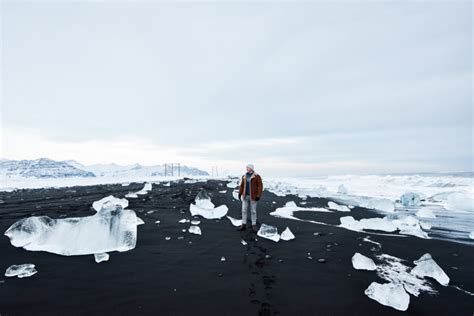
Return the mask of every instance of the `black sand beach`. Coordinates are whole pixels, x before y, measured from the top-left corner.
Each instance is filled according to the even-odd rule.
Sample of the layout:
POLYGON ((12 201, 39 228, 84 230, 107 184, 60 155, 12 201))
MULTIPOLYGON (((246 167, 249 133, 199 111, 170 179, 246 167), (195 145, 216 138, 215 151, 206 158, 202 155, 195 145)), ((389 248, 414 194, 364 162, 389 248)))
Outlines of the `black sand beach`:
MULTIPOLYGON (((201 219, 202 236, 181 232, 190 225, 177 223, 184 218, 192 219, 188 207, 202 186, 209 191, 216 206, 226 204, 229 208, 228 216, 240 218, 240 202, 232 198, 232 189, 226 187, 224 180, 185 184, 181 181, 168 187, 154 184, 151 192, 136 199, 129 199, 129 209, 134 209, 146 224, 138 226, 138 239, 136 248, 127 252, 111 252, 109 261, 97 264, 93 255, 67 257, 44 252, 34 252, 14 247, 3 233, 17 220, 34 215, 47 215, 53 218, 87 216, 95 213, 91 208, 92 203, 110 194, 122 198, 129 192, 141 190, 143 184, 135 183, 125 187, 120 184, 52 189, 21 190, 9 193, 1 191, 0 218, 0 315, 106 315, 110 314, 127 315, 143 314, 150 315, 446 315, 474 315, 474 297, 460 291, 451 286, 444 287, 433 281, 433 285, 439 294, 421 293, 419 297, 412 296, 407 312, 399 312, 368 298, 363 292, 373 281, 386 282, 373 272, 355 270, 350 260, 356 251, 373 258, 373 252, 383 252, 412 262, 429 252, 451 279, 450 284, 474 292, 474 250, 472 246, 445 241, 407 237, 403 238, 371 235, 371 239, 382 244, 382 249, 374 249, 374 244, 361 240, 368 235, 332 226, 326 226, 274 217, 268 214, 291 200, 298 202, 302 200, 294 196, 279 197, 266 191, 258 205, 258 222, 277 226, 280 232, 288 226, 297 238, 291 241, 278 243, 258 237, 249 230, 239 233, 227 218, 216 220, 201 219), (11 264, 35 263, 38 273, 28 278, 6 278, 3 273, 11 264), (242 245, 241 238, 248 242, 247 246, 242 245), (313 259, 308 259, 308 251, 313 259), (322 264, 318 259, 326 259, 322 264)), ((339 225, 339 218, 348 213, 305 213, 300 217, 339 225)), ((355 207, 350 213, 355 219, 379 216, 375 212, 355 207)), ((307 198, 307 206, 327 207, 327 199, 307 198)))

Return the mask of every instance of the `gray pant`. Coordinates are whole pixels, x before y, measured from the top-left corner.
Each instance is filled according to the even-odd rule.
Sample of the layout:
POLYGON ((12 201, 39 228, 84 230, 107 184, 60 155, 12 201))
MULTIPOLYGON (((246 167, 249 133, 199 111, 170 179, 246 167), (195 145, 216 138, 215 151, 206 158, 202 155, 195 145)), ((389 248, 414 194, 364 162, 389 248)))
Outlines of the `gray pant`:
POLYGON ((242 224, 246 226, 247 220, 247 214, 250 203, 250 208, 252 225, 256 225, 257 217, 257 211, 256 213, 257 205, 257 201, 251 200, 250 201, 250 196, 246 196, 245 199, 242 199, 242 224))

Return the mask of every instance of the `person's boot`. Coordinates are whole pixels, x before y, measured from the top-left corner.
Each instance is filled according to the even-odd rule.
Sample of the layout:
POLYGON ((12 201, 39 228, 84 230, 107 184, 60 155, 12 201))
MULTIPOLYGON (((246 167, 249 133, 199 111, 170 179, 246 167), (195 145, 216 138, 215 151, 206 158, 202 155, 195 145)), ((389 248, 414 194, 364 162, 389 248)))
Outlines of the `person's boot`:
POLYGON ((252 228, 254 232, 258 232, 257 225, 252 225, 252 228))
POLYGON ((242 231, 246 229, 245 225, 244 224, 240 225, 237 229, 238 231, 242 231))

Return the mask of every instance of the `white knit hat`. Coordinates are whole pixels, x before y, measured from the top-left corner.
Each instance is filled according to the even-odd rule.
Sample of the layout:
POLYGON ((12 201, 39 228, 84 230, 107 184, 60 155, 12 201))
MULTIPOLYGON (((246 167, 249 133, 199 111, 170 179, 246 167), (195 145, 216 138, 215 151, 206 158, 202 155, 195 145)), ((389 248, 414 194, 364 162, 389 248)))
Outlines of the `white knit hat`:
POLYGON ((248 163, 246 167, 250 168, 250 169, 254 170, 254 165, 250 163, 249 164, 248 163))

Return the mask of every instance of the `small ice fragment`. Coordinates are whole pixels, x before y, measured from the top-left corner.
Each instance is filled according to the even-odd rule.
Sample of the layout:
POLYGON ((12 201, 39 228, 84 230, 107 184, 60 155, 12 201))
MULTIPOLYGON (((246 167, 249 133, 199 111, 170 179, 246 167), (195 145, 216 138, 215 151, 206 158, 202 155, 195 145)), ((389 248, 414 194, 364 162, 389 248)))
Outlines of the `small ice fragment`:
POLYGON ((96 253, 98 254, 94 254, 95 259, 96 263, 99 263, 103 261, 108 261, 109 259, 109 254, 107 253, 96 253))
POLYGON ((373 271, 377 268, 373 260, 361 254, 356 252, 352 258, 352 264, 355 269, 360 270, 364 270, 373 271))
POLYGON ((368 297, 378 302, 383 305, 388 306, 401 311, 406 311, 408 308, 410 300, 410 296, 405 290, 401 283, 390 283, 380 284, 376 282, 372 282, 368 288, 364 292, 368 297))
POLYGON ((469 238, 474 239, 474 231, 473 231, 469 234, 469 238))
POLYGON ((145 223, 142 219, 137 216, 136 219, 137 223, 137 227, 139 225, 145 224, 145 223))
POLYGON ((155 223, 158 224, 160 223, 160 220, 156 220, 155 223))
POLYGON ((226 193, 227 191, 228 190, 224 190, 220 191, 217 192, 221 193, 226 193))
POLYGON ((171 241, 171 237, 167 236, 166 238, 165 236, 165 240, 169 241, 170 239, 171 241))
POLYGON ((98 212, 104 207, 113 207, 116 205, 118 205, 125 209, 129 204, 128 200, 124 199, 116 198, 112 195, 108 195, 110 196, 105 197, 100 200, 93 202, 92 206, 94 210, 98 212))
POLYGON ((436 216, 433 212, 432 210, 424 208, 420 209, 419 209, 416 214, 417 217, 426 218, 436 218, 436 216))
POLYGON ((189 232, 190 233, 198 235, 201 235, 201 230, 199 226, 190 226, 188 230, 189 232))
POLYGON ((421 199, 419 194, 412 192, 406 192, 408 193, 404 193, 400 198, 401 204, 406 207, 416 207, 421 205, 421 199))
POLYGON ((226 259, 223 255, 220 260, 221 260, 221 262, 227 261, 226 260, 226 259))
POLYGON ((295 237, 294 235, 289 228, 288 226, 281 234, 280 238, 283 240, 288 241, 294 239, 295 237))
POLYGON ((182 219, 177 222, 181 223, 186 223, 186 219, 182 219))
POLYGON ((438 264, 434 261, 429 253, 425 253, 420 259, 414 261, 416 266, 411 270, 411 274, 421 277, 430 277, 437 280, 441 285, 446 286, 449 284, 450 279, 438 264))
POLYGON ((130 192, 130 194, 129 192, 126 196, 125 194, 125 197, 130 198, 138 198, 138 195, 135 193, 130 192))
POLYGON ((343 205, 339 205, 331 201, 329 202, 328 203, 328 207, 333 210, 344 212, 350 212, 350 210, 347 206, 343 205))
POLYGON ((276 204, 276 201, 272 201, 272 204, 276 204))
POLYGON ((241 242, 242 245, 246 246, 247 244, 247 242, 246 241, 242 239, 241 242))
POLYGON ((34 264, 22 264, 20 265, 12 265, 8 267, 5 273, 6 278, 7 277, 12 277, 16 276, 19 278, 29 277, 37 273, 37 271, 34 264))
POLYGON ((257 233, 258 236, 278 242, 280 240, 280 236, 278 233, 278 229, 275 227, 270 225, 262 224, 260 227, 260 228, 257 233))
POLYGON ((242 225, 242 221, 241 219, 237 219, 229 216, 226 217, 231 221, 232 225, 237 227, 241 225, 242 225))
POLYGON ((186 229, 182 229, 182 232, 186 232, 187 230, 186 229))
POLYGON ((147 212, 147 214, 151 214, 155 212, 154 210, 151 210, 147 212))
POLYGON ((193 225, 199 225, 200 223, 200 221, 198 220, 192 220, 190 223, 193 225))

